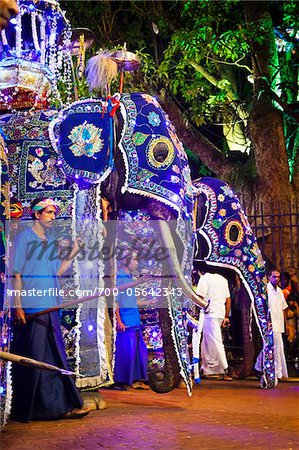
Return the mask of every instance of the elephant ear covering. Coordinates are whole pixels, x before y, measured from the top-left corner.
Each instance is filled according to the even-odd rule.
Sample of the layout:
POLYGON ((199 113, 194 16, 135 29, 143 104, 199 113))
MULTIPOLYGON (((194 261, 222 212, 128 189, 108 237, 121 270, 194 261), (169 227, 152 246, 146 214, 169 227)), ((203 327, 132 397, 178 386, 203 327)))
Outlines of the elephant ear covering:
POLYGON ((267 387, 274 387, 275 378, 273 340, 273 335, 267 299, 267 293, 266 286, 267 282, 265 264, 256 239, 241 205, 238 197, 226 183, 220 180, 206 177, 194 181, 196 226, 196 246, 195 261, 205 260, 212 266, 223 267, 232 269, 240 275, 251 301, 263 341, 264 355, 264 371, 267 387), (202 249, 207 249, 204 255, 202 249))
POLYGON ((105 179, 112 170, 112 152, 111 148, 113 137, 112 132, 112 119, 109 113, 109 108, 106 103, 99 100, 84 100, 72 104, 68 107, 61 111, 56 119, 52 121, 49 127, 50 138, 53 146, 60 158, 60 163, 68 177, 79 183, 82 188, 84 184, 98 183, 105 179))
POLYGON ((136 93, 132 94, 124 94, 121 99, 121 111, 123 123, 122 137, 119 144, 126 166, 126 176, 122 191, 139 194, 156 199, 172 208, 185 219, 190 219, 192 208, 192 186, 189 166, 187 157, 182 144, 177 137, 175 130, 168 117, 162 109, 156 99, 146 94, 136 93))

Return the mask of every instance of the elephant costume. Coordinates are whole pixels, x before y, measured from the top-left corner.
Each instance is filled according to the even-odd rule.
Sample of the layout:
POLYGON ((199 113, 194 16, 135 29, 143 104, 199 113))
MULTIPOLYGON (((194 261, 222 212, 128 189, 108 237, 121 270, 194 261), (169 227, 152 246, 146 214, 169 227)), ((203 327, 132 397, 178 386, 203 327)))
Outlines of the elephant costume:
POLYGON ((240 278, 242 283, 240 291, 240 297, 242 316, 242 341, 244 353, 244 361, 237 373, 241 379, 250 375, 254 364, 254 358, 256 354, 252 338, 251 311, 253 311, 259 331, 263 341, 264 357, 264 375, 261 381, 262 387, 270 387, 274 386, 273 334, 267 301, 267 292, 266 287, 267 281, 265 265, 255 237, 238 198, 228 185, 220 180, 212 178, 202 178, 194 182, 195 216, 195 224, 196 232, 194 261, 206 261, 209 265, 219 268, 219 272, 223 269, 232 269, 240 278))
MULTIPOLYGON (((184 322, 189 296, 201 306, 206 306, 188 287, 191 283, 190 277, 192 266, 192 236, 190 232, 192 225, 193 190, 186 155, 167 117, 155 99, 145 94, 124 94, 115 113, 113 104, 98 100, 86 100, 72 104, 58 113, 52 110, 31 112, 29 117, 20 112, 15 114, 2 116, 1 124, 5 131, 10 158, 11 184, 27 210, 30 198, 42 195, 52 196, 61 203, 61 218, 74 220, 76 230, 87 236, 94 235, 99 243, 102 238, 98 228, 104 224, 99 216, 99 197, 104 196, 110 201, 111 217, 130 224, 149 221, 149 229, 140 234, 140 238, 158 235, 150 228, 155 221, 163 226, 159 228, 160 242, 167 247, 172 256, 171 267, 167 274, 167 281, 173 277, 178 280, 185 298, 176 298, 172 290, 177 283, 169 284, 167 303, 159 307, 159 302, 144 312, 145 334, 152 350, 150 384, 154 391, 167 392, 176 387, 182 375, 191 394, 190 366, 184 322), (87 214, 97 222, 93 229, 81 227, 87 214), (111 130, 115 121, 117 125, 115 136, 119 143, 116 147, 111 130), (172 227, 163 228, 166 222, 175 223, 172 227), (170 248, 180 248, 179 257, 170 248), (72 188, 71 182, 77 183, 80 188, 72 188), (50 126, 50 141, 48 135, 49 122, 50 126), (153 343, 153 334, 157 337, 153 343)), ((234 268, 240 275, 254 303, 257 319, 264 341, 267 387, 272 385, 271 331, 267 332, 269 321, 265 296, 263 275, 265 270, 258 259, 260 275, 256 276, 239 256, 246 251, 249 258, 257 260, 257 245, 244 215, 240 221, 226 226, 224 234, 230 245, 219 244, 221 240, 220 233, 224 227, 222 197, 227 201, 234 196, 229 187, 217 180, 203 180, 195 185, 195 200, 200 191, 205 193, 211 212, 206 215, 204 225, 197 227, 200 236, 206 236, 212 250, 204 259, 216 265, 224 265, 234 268), (228 236, 237 230, 242 234, 242 239, 237 238, 235 247, 228 236), (240 249, 232 257, 229 250, 240 249)), ((83 388, 90 388, 113 383, 113 344, 115 335, 108 325, 109 321, 104 299, 99 299, 93 306, 63 313, 63 325, 71 362, 86 377, 78 383, 83 388), (93 324, 93 331, 86 331, 86 323, 93 324), (98 343, 95 351, 94 340, 98 343)), ((82 266, 78 273, 83 280, 88 276, 101 285, 105 269, 93 266, 86 271, 82 266)), ((115 231, 120 235, 123 231, 127 237, 120 239, 130 244, 130 236, 137 236, 134 230, 115 231)), ((236 207, 231 205, 231 210, 241 216, 241 207, 235 198, 236 207)), ((150 272, 152 265, 144 265, 145 271, 150 272)), ((157 274, 163 272, 163 267, 156 267, 157 274)), ((84 290, 87 286, 80 280, 79 285, 84 290)), ((196 237, 196 245, 201 244, 196 237)))
POLYGON ((186 280, 185 275, 190 276, 192 265, 192 248, 189 244, 192 240, 192 188, 188 163, 185 153, 166 115, 154 98, 145 94, 124 94, 119 101, 110 104, 102 101, 88 100, 75 103, 59 113, 58 117, 50 123, 50 135, 52 143, 60 158, 61 166, 68 175, 85 186, 103 180, 100 193, 109 200, 114 218, 125 223, 117 227, 116 242, 126 242, 128 247, 132 248, 131 236, 149 239, 157 239, 171 254, 170 271, 154 260, 143 261, 142 270, 149 272, 153 269, 162 276, 159 283, 157 279, 154 285, 148 284, 148 293, 154 306, 144 312, 145 332, 152 343, 152 356, 151 360, 153 369, 150 381, 151 388, 158 392, 167 392, 177 385, 182 375, 190 393, 191 387, 187 341, 185 335, 184 318, 187 307, 187 301, 182 294, 192 297, 199 304, 205 307, 205 302, 194 294, 186 280), (102 123, 114 126, 109 119, 113 114, 117 122, 116 136, 119 143, 111 158, 111 132, 102 133, 102 123), (166 221, 172 221, 176 244, 182 249, 180 262, 174 254, 175 247, 170 228, 165 226, 166 221), (156 298, 159 289, 166 293, 164 302, 156 298), (181 291, 175 291, 177 284, 170 280, 171 276, 177 278, 181 291), (155 223, 158 219, 159 228, 157 233, 155 223), (157 337, 154 344, 153 335, 157 337))

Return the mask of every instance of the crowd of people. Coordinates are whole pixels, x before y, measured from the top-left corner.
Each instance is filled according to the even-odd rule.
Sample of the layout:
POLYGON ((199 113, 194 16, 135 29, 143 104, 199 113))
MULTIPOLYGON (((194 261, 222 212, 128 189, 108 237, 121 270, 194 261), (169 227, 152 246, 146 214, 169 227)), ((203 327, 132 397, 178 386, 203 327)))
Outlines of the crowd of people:
MULTIPOLYGON (((193 334, 193 351, 196 357, 196 362, 201 359, 201 376, 205 378, 216 378, 228 381, 233 380, 234 369, 228 367, 227 352, 224 346, 224 331, 231 327, 231 296, 227 279, 202 262, 199 270, 194 272, 193 276, 201 275, 194 287, 197 293, 209 301, 210 306, 207 312, 201 311, 197 328, 193 334), (200 349, 194 347, 194 343, 200 349)), ((290 272, 283 272, 282 277, 279 270, 273 268, 268 273, 267 293, 273 332, 274 344, 275 375, 277 379, 283 381, 288 380, 287 360, 298 361, 299 309, 298 280, 295 268, 290 268, 290 272)), ((255 365, 256 375, 260 376, 262 372, 262 364, 263 352, 261 351, 258 356, 255 365)), ((237 275, 234 287, 235 292, 242 289, 242 283, 237 275)), ((232 322, 233 328, 239 325, 232 322)))
MULTIPOLYGON (((48 363, 68 371, 67 359, 57 310, 47 312, 47 310, 61 304, 59 277, 68 270, 81 245, 79 237, 75 240, 67 259, 53 258, 53 227, 59 207, 51 198, 37 198, 31 202, 32 225, 18 233, 13 244, 12 257, 14 330, 13 334, 12 353, 48 363), (33 290, 43 292, 43 296, 29 295, 33 290)), ((12 379, 13 396, 11 417, 15 420, 25 422, 33 420, 58 419, 77 419, 86 416, 90 411, 83 406, 83 401, 72 377, 54 372, 13 364, 12 379)), ((140 317, 136 295, 127 295, 128 286, 134 286, 133 274, 138 266, 137 254, 133 253, 125 259, 117 275, 117 284, 119 291, 116 310, 117 332, 115 355, 114 387, 126 389, 148 389, 148 357, 147 350, 143 337, 140 317)))

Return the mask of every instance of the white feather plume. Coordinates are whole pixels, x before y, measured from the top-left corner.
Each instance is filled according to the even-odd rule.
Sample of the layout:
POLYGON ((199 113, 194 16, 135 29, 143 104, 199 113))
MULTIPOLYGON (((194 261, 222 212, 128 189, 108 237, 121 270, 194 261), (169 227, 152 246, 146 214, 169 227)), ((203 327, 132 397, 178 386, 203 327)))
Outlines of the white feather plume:
POLYGON ((89 88, 90 91, 94 90, 98 90, 104 95, 110 95, 110 85, 112 81, 116 78, 118 71, 118 67, 115 61, 111 60, 111 55, 109 51, 105 50, 106 51, 101 51, 97 54, 89 59, 86 68, 86 77, 89 88))

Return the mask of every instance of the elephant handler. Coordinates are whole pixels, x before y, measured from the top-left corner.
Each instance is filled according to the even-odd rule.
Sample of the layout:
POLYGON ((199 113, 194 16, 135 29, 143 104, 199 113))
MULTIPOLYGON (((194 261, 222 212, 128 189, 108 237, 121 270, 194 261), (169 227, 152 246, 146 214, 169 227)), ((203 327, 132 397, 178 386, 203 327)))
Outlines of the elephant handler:
MULTIPOLYGON (((31 203, 32 226, 27 228, 17 236, 14 248, 13 263, 13 289, 16 323, 12 348, 13 353, 35 359, 67 369, 67 360, 59 320, 58 312, 45 313, 27 322, 26 315, 49 308, 60 303, 62 299, 56 294, 60 291, 58 277, 67 270, 79 249, 79 240, 76 239, 67 260, 61 260, 58 256, 53 258, 53 246, 55 242, 51 237, 50 232, 56 217, 58 207, 52 199, 46 198, 38 198, 31 203)), ((72 378, 51 372, 17 365, 13 365, 12 374, 12 387, 13 391, 12 408, 12 419, 24 422, 32 420, 63 419, 68 418, 72 419, 84 417, 89 411, 83 408, 83 402, 72 378)))
POLYGON ((119 292, 117 299, 117 307, 116 311, 117 329, 114 378, 115 383, 125 388, 142 389, 149 389, 148 385, 145 383, 148 379, 148 352, 142 334, 140 316, 135 292, 134 288, 121 292, 121 285, 132 282, 132 273, 137 269, 138 265, 137 255, 134 251, 124 262, 124 267, 119 270, 117 276, 117 285, 119 292))
POLYGON ((196 290, 197 294, 210 301, 209 310, 204 314, 203 325, 203 335, 201 347, 201 354, 203 375, 208 377, 215 376, 224 381, 230 381, 234 380, 228 374, 228 365, 223 342, 221 328, 229 326, 229 317, 231 302, 228 281, 221 275, 217 273, 210 273, 211 269, 207 267, 204 274, 200 278, 196 290))

